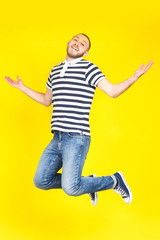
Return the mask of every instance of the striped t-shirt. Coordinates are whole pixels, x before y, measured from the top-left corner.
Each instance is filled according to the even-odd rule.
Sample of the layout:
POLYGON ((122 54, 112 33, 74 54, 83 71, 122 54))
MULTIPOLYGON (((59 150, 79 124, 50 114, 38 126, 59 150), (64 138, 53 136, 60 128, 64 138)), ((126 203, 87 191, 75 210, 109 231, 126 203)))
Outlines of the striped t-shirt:
POLYGON ((90 136, 89 114, 93 98, 97 84, 101 79, 105 78, 105 76, 96 65, 91 62, 80 57, 70 61, 66 60, 55 66, 54 66, 49 75, 48 80, 45 85, 52 90, 52 96, 53 110, 51 122, 51 132, 54 133, 55 129, 64 132, 77 132, 85 134, 90 136))

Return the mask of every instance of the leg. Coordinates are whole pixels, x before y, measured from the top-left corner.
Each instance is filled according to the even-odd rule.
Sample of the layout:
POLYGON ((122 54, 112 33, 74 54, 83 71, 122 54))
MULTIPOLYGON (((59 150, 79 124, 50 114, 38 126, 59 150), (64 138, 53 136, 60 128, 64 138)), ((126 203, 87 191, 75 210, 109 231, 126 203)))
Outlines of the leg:
POLYGON ((90 136, 83 135, 81 132, 81 134, 77 133, 65 133, 62 138, 62 144, 61 149, 63 165, 62 174, 62 187, 66 194, 73 196, 78 196, 83 194, 88 193, 105 190, 113 188, 114 182, 114 178, 113 176, 91 177, 85 177, 81 176, 85 160, 89 149, 90 143, 90 136))
POLYGON ((46 190, 56 188, 61 188, 61 174, 57 173, 61 168, 62 166, 62 157, 59 151, 58 146, 58 141, 57 134, 54 134, 54 136, 50 143, 48 145, 43 152, 43 153, 38 164, 38 165, 34 178, 34 185, 39 188, 42 189, 46 190))

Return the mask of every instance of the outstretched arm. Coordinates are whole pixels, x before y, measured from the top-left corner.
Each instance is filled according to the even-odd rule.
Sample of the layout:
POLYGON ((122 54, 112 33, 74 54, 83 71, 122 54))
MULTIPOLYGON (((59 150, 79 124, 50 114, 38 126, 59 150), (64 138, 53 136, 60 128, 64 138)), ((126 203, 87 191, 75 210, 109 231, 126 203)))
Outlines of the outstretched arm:
POLYGON ((148 65, 146 64, 140 64, 142 65, 138 68, 133 76, 122 82, 117 84, 113 84, 105 78, 101 80, 100 81, 97 85, 97 87, 106 93, 111 97, 116 98, 129 88, 134 82, 138 80, 139 77, 146 73, 148 69, 152 66, 153 62, 150 60, 148 65), (144 67, 144 68, 141 67, 145 66, 144 67))
POLYGON ((19 89, 24 93, 34 100, 43 105, 47 107, 51 105, 52 101, 52 91, 48 88, 47 87, 46 93, 43 93, 37 92, 31 89, 24 85, 21 79, 17 76, 18 81, 15 81, 8 77, 5 77, 5 80, 12 86, 19 89))

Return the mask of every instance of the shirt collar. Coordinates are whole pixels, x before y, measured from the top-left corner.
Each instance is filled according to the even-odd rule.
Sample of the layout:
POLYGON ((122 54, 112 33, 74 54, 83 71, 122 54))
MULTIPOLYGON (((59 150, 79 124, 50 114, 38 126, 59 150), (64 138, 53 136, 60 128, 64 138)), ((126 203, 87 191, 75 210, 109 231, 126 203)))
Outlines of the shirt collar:
POLYGON ((78 62, 83 58, 81 57, 75 59, 74 60, 68 61, 67 61, 65 58, 64 63, 73 64, 78 62))

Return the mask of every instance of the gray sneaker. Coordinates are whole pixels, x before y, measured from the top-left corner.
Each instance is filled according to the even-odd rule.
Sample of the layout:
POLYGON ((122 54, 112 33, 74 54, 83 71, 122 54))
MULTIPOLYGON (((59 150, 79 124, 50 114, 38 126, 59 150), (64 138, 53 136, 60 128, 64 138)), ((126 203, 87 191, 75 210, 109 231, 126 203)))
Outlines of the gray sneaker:
MULTIPOLYGON (((97 204, 98 200, 98 193, 96 192, 91 192, 93 193, 88 193, 86 194, 90 196, 92 205, 96 206, 95 205, 97 204)), ((93 174, 88 177, 97 177, 95 176, 97 175, 93 174)))

